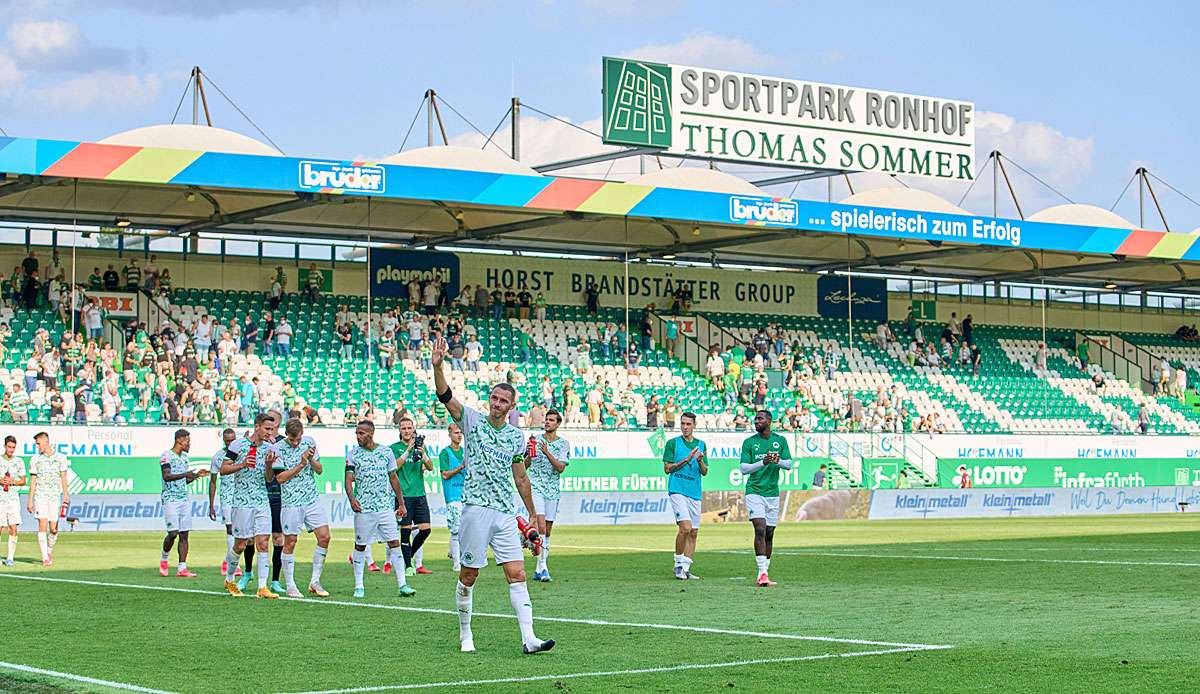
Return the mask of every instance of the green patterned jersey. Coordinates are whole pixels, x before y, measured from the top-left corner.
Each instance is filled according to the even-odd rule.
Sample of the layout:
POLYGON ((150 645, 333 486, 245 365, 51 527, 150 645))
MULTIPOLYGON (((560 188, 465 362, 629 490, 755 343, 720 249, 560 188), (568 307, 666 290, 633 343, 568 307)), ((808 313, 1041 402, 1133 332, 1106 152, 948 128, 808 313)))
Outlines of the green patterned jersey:
POLYGON ((250 466, 234 474, 233 508, 269 508, 269 503, 264 468, 268 453, 273 450, 273 444, 269 442, 258 444, 243 436, 235 440, 229 447, 227 457, 236 463, 251 462, 250 466))
MULTIPOLYGON (((8 458, 0 454, 0 479, 7 473, 14 481, 26 476, 25 466, 23 461, 19 456, 15 456, 8 458)), ((7 491, 0 485, 0 504, 5 504, 19 501, 19 488, 15 485, 10 485, 7 491)))
POLYGON ((346 470, 354 473, 354 493, 364 513, 375 513, 394 510, 396 505, 394 492, 390 483, 390 474, 397 471, 397 463, 392 450, 387 446, 377 444, 374 449, 369 450, 357 445, 350 450, 346 460, 346 470))
POLYGON ((515 487, 512 475, 513 458, 523 454, 524 440, 522 431, 506 422, 501 428, 494 427, 482 413, 464 405, 459 423, 464 435, 465 476, 462 502, 466 504, 488 507, 507 514, 515 513, 515 487))
MULTIPOLYGON (((740 463, 749 464, 762 462, 767 453, 777 453, 781 460, 791 460, 790 450, 786 439, 778 434, 772 433, 767 440, 756 434, 746 439, 742 447, 740 463)), ((746 494, 754 494, 766 497, 779 497, 779 475, 781 468, 776 464, 772 463, 746 476, 746 494)))
POLYGON ((210 485, 213 480, 217 480, 220 504, 221 508, 231 508, 234 485, 234 479, 236 475, 220 476, 220 470, 226 459, 228 449, 223 447, 212 456, 210 463, 210 485))
POLYGON ((569 464, 571 449, 569 442, 564 438, 560 437, 552 441, 545 441, 544 436, 538 435, 538 450, 529 468, 529 473, 532 489, 546 499, 551 500, 556 500, 560 498, 560 486, 559 482, 561 473, 557 471, 540 449, 541 444, 544 440, 551 453, 560 463, 569 464))
MULTIPOLYGON (((188 456, 186 452, 177 454, 171 449, 167 449, 160 457, 160 467, 170 474, 180 474, 188 472, 189 468, 188 456)), ((163 503, 183 501, 188 499, 187 481, 185 477, 177 480, 167 481, 162 481, 161 499, 163 503)))
MULTIPOLYGON (((305 507, 318 501, 318 494, 315 477, 312 469, 308 464, 301 468, 297 474, 281 484, 281 501, 283 507, 305 507)), ((303 436, 294 448, 286 438, 275 444, 275 450, 278 456, 273 466, 276 473, 289 469, 298 465, 306 451, 313 450, 313 461, 319 460, 314 439, 308 436, 303 436)))
POLYGON ((62 491, 60 474, 68 470, 70 466, 69 460, 62 454, 56 451, 48 455, 44 455, 39 452, 31 456, 29 463, 29 475, 37 477, 37 486, 34 495, 36 499, 44 500, 60 498, 62 491))

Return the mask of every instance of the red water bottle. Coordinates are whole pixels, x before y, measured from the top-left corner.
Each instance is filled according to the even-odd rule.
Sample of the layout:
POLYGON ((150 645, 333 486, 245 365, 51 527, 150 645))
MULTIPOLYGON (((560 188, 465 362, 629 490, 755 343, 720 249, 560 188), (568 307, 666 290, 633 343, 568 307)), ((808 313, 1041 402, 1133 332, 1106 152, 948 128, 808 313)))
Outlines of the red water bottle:
POLYGON ((60 518, 65 518, 67 514, 68 506, 68 501, 64 500, 61 505, 60 510, 60 518))
POLYGON ((535 457, 537 453, 537 445, 536 436, 531 435, 528 441, 526 451, 526 457, 531 459, 535 457))
POLYGON ((255 468, 257 460, 257 446, 252 445, 249 449, 246 460, 248 468, 255 468))

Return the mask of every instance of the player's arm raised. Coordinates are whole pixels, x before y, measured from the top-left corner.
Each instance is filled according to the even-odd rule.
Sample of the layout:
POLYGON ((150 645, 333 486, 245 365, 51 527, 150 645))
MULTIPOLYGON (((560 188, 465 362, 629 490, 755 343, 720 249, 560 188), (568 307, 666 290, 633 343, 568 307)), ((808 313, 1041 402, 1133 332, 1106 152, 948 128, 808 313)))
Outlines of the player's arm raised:
POLYGON ((518 458, 513 460, 512 467, 513 477, 516 488, 522 501, 529 513, 531 518, 536 517, 536 511, 532 499, 532 494, 531 485, 523 459, 518 458))
POLYGON ((239 454, 231 449, 227 449, 226 454, 226 460, 223 461, 219 471, 221 475, 227 475, 239 472, 249 467, 249 459, 240 463, 235 462, 239 454))
POLYGON ((431 357, 434 377, 435 392, 438 398, 446 407, 448 412, 455 421, 461 421, 463 413, 463 405, 451 392, 446 379, 443 368, 444 358, 448 350, 447 341, 439 335, 433 342, 431 357))

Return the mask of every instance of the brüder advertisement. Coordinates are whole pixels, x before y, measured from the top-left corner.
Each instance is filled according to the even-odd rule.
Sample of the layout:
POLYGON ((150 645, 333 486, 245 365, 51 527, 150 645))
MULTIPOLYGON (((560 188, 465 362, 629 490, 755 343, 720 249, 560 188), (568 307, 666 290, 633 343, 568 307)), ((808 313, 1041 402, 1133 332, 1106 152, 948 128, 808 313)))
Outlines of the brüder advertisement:
POLYGON ((958 181, 972 181, 975 144, 975 114, 972 102, 694 67, 608 57, 602 59, 603 99, 602 137, 605 143, 661 149, 672 154, 776 166, 921 176, 958 181))

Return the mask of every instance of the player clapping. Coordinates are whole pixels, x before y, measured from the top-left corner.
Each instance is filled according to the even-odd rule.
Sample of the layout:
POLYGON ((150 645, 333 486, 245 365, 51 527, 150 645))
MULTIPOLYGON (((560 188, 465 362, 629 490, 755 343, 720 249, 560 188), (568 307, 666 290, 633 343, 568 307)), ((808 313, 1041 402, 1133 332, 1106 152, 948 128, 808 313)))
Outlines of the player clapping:
POLYGON ((282 567, 288 597, 302 597, 294 581, 295 561, 294 551, 300 532, 306 528, 314 533, 317 542, 312 561, 312 574, 308 588, 309 592, 320 597, 328 597, 329 593, 321 586, 320 579, 330 540, 329 514, 318 493, 315 476, 323 471, 314 439, 304 435, 303 422, 299 419, 290 419, 285 428, 285 438, 276 445, 278 456, 268 475, 281 484, 281 524, 284 536, 282 567))

